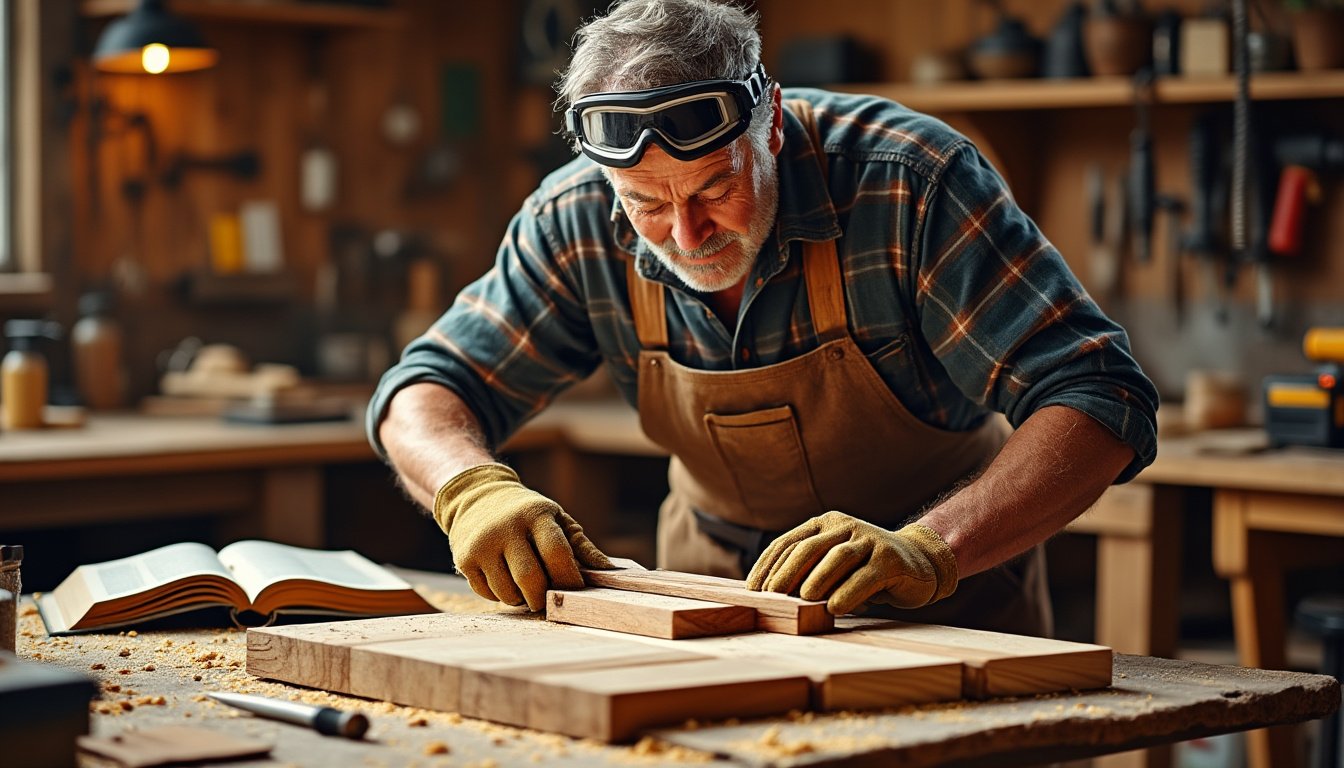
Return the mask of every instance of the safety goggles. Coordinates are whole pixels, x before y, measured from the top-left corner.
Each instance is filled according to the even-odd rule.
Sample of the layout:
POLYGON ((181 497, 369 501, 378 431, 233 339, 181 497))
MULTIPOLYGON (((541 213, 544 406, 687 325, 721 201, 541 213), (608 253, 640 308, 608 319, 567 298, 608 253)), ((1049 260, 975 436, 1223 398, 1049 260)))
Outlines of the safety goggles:
POLYGON ((637 164, 650 143, 656 143, 670 156, 681 161, 694 160, 724 147, 744 133, 751 120, 752 111, 764 96, 767 79, 763 66, 759 65, 746 80, 717 79, 699 81, 638 91, 597 93, 576 100, 566 112, 566 128, 575 138, 584 154, 606 167, 628 168, 637 164))

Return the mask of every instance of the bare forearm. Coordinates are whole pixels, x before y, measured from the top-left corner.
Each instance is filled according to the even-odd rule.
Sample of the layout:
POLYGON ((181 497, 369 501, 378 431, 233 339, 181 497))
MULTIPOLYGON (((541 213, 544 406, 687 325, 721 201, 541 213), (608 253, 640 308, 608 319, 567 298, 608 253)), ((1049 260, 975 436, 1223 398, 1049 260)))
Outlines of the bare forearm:
POLYGON ((1035 413, 1023 423, 980 477, 926 514, 920 522, 936 530, 954 551, 960 578, 994 567, 1053 535, 1090 506, 1134 457, 1133 450, 1105 427, 1081 412, 1064 406, 1050 406, 1035 413))
POLYGON ((399 390, 390 402, 386 416, 379 428, 379 436, 407 492, 426 509, 432 508, 436 491, 463 470, 495 460, 485 446, 484 436, 478 421, 468 406, 451 390, 434 383, 418 383, 399 390))

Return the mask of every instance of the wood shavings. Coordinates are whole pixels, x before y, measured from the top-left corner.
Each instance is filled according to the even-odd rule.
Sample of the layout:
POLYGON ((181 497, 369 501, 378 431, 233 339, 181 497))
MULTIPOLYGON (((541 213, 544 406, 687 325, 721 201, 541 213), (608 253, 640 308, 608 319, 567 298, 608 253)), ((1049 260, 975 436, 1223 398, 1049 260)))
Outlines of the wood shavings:
POLYGON ((424 754, 429 755, 437 755, 448 754, 451 752, 449 745, 441 741, 431 741, 424 746, 424 754))

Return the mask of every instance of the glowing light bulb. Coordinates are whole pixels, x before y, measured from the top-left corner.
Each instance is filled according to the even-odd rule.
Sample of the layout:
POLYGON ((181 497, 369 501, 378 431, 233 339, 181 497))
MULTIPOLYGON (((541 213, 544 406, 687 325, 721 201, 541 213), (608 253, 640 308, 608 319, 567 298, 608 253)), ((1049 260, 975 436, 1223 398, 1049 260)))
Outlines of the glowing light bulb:
POLYGON ((167 70, 170 62, 170 51, 164 44, 154 43, 143 47, 141 62, 145 71, 151 74, 158 74, 167 70))

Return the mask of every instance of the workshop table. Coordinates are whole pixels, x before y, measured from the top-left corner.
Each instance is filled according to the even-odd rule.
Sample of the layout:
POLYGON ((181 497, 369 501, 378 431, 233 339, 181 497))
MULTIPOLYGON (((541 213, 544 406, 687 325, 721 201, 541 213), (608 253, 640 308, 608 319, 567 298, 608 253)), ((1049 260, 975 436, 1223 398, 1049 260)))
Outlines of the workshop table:
MULTIPOLYGON (((218 629, 162 630, 48 638, 29 602, 20 619, 19 655, 92 675, 103 689, 102 699, 92 705, 92 733, 111 736, 130 726, 195 725, 273 742, 272 759, 295 765, 487 765, 700 764, 756 766, 795 765, 1014 766, 1066 760, 1272 724, 1297 722, 1324 716, 1339 706, 1340 684, 1327 676, 1249 669, 1117 654, 1112 688, 1093 691, 925 705, 868 713, 801 714, 746 722, 705 723, 656 730, 634 745, 607 745, 468 719, 461 716, 326 693, 254 678, 245 672, 246 644, 243 631, 218 629), (364 711, 374 723, 365 742, 323 737, 306 728, 255 718, 206 699, 205 692, 217 690, 246 692, 364 711)), ((465 581, 448 575, 398 571, 441 609, 464 615, 519 613, 519 620, 542 620, 469 595, 465 581)))
MULTIPOLYGON (((228 423, 215 416, 162 416, 128 412, 92 413, 83 427, 0 432, 0 530, 50 529, 95 524, 192 517, 220 518, 222 540, 258 537, 300 546, 323 547, 325 515, 323 471, 328 466, 377 461, 364 433, 363 404, 352 404, 352 418, 346 421, 273 425, 228 423)), ((561 403, 523 428, 508 444, 506 450, 546 455, 549 482, 565 500, 577 504, 581 490, 573 485, 584 473, 576 458, 596 442, 603 452, 647 456, 653 446, 617 408, 561 403)))
MULTIPOLYGON (((1212 558, 1216 573, 1229 580, 1238 662, 1244 666, 1274 669, 1287 667, 1284 575, 1290 569, 1344 564, 1344 459, 1344 452, 1303 447, 1268 450, 1263 430, 1239 429, 1160 438, 1157 460, 1129 484, 1110 488, 1092 509, 1069 526, 1070 531, 1098 534, 1096 641, 1124 652, 1168 656, 1176 654, 1182 517, 1191 487, 1211 489, 1213 523, 1212 558)), ((1296 762, 1292 728, 1251 733, 1247 739, 1250 768, 1291 768, 1296 762)))
POLYGON ((359 420, 307 424, 261 425, 228 423, 218 418, 152 416, 129 413, 92 414, 83 427, 0 432, 0 530, 41 529, 180 517, 218 516, 224 520, 223 538, 259 537, 301 546, 323 546, 324 503, 322 470, 325 465, 375 460, 359 420))

